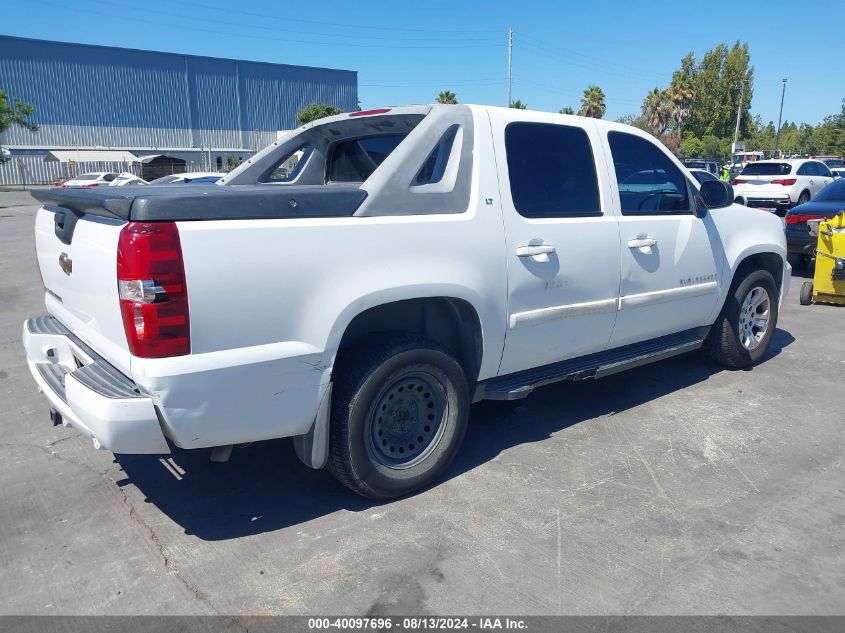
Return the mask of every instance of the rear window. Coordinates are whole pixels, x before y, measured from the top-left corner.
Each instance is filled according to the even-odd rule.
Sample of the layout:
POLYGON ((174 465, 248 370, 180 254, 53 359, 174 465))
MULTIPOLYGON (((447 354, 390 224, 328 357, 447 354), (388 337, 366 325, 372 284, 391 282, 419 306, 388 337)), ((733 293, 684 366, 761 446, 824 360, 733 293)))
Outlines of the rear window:
POLYGON ((154 184, 158 185, 163 184, 168 184, 176 181, 180 179, 180 176, 170 175, 164 176, 150 181, 150 184, 154 184))
POLYGON ((766 176, 787 175, 791 173, 792 167, 789 163, 753 163, 746 166, 742 171, 740 175, 755 175, 766 176))
POLYGON ((343 183, 360 183, 365 181, 405 138, 406 134, 389 134, 345 140, 336 144, 332 151, 327 170, 326 182, 343 183))
POLYGON ((845 203, 845 179, 839 179, 829 184, 815 197, 815 201, 824 201, 833 202, 840 201, 845 203))

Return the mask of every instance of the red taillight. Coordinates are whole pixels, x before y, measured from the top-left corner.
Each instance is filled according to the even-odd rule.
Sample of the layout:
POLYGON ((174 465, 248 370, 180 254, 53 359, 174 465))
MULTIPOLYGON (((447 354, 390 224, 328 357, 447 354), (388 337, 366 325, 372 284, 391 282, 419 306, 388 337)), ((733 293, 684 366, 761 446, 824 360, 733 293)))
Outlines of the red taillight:
POLYGON ((88 184, 82 185, 83 188, 90 188, 97 187, 98 185, 98 183, 90 183, 88 184))
POLYGON ((731 180, 731 182, 732 185, 736 185, 746 183, 747 181, 743 179, 735 179, 731 180))
POLYGON ((350 113, 348 117, 356 117, 374 115, 388 113, 391 109, 389 108, 384 108, 380 109, 376 109, 360 111, 350 113))
POLYGON ((784 179, 773 179, 771 184, 779 184, 785 186, 789 186, 793 185, 797 182, 797 178, 786 178, 784 179))
POLYGON ((808 220, 825 219, 825 216, 819 215, 810 215, 794 214, 788 213, 785 218, 786 224, 798 224, 807 222, 808 220))
POLYGON ((131 354, 144 358, 158 358, 190 354, 190 330, 187 292, 179 234, 175 222, 130 222, 121 231, 118 244, 117 271, 120 305, 126 337, 131 354))

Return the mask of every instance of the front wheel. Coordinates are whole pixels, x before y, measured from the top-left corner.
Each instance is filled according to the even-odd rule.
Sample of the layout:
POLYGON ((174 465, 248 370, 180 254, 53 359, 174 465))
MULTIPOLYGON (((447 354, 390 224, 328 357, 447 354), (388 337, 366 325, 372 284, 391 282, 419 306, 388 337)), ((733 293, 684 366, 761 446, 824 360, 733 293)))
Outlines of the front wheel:
POLYGON ((778 296, 777 287, 771 273, 765 270, 753 270, 733 282, 723 309, 710 331, 705 346, 709 354, 716 362, 734 368, 748 367, 758 362, 766 352, 776 326, 778 314, 778 296))
POLYGON ((462 367, 448 350, 430 340, 414 335, 398 334, 372 340, 369 344, 344 352, 335 367, 330 438, 329 470, 342 483, 358 494, 373 499, 388 499, 404 495, 430 484, 451 464, 461 445, 467 428, 470 403, 469 387, 462 367))

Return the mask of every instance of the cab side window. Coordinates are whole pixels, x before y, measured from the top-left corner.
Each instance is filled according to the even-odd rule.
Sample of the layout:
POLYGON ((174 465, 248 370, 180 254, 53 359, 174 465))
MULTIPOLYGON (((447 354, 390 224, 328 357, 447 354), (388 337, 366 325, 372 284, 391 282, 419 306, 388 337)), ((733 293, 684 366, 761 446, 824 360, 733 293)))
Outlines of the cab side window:
POLYGON ((686 178, 665 153, 658 148, 654 143, 635 135, 619 132, 609 132, 608 139, 615 168, 622 215, 656 215, 686 213, 691 213, 691 204, 686 178))

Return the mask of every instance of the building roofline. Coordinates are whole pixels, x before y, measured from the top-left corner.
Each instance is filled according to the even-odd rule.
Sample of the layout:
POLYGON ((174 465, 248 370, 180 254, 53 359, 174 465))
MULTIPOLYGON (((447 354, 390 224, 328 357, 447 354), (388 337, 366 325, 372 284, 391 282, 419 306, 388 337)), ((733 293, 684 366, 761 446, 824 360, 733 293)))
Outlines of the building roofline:
POLYGON ((49 40, 8 35, 0 35, 0 40, 15 40, 41 44, 64 45, 77 46, 89 48, 142 53, 208 60, 238 63, 245 63, 305 69, 354 74, 357 85, 357 71, 353 70, 291 64, 252 60, 219 57, 173 52, 123 47, 56 40, 49 40))

